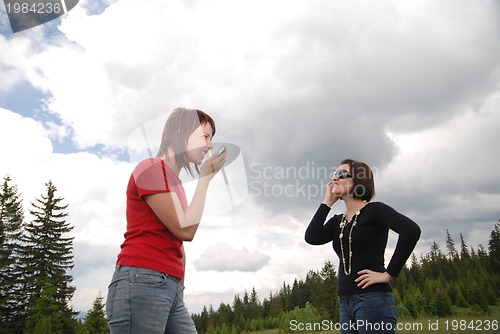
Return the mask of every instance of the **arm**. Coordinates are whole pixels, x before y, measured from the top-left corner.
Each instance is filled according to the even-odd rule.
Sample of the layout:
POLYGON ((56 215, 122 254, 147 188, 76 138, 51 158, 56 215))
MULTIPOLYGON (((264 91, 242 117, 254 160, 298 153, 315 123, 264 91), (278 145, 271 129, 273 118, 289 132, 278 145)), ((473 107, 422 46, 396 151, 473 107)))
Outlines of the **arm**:
POLYGON ((325 198, 310 222, 305 234, 305 241, 312 245, 321 245, 333 240, 333 217, 326 225, 325 222, 327 216, 330 211, 330 208, 339 198, 332 194, 333 182, 329 182, 326 187, 325 198))
POLYGON ((330 211, 330 207, 323 203, 322 203, 313 217, 306 230, 305 235, 305 241, 312 245, 320 245, 324 244, 333 240, 333 231, 334 229, 333 218, 331 219, 325 224, 326 217, 330 211))
POLYGON ((385 272, 377 272, 367 269, 357 272, 359 276, 355 281, 364 289, 372 284, 381 283, 389 283, 395 277, 397 277, 411 254, 416 244, 420 237, 421 232, 420 228, 414 221, 398 212, 392 208, 382 203, 379 203, 380 207, 377 215, 379 220, 385 225, 399 234, 396 247, 389 264, 385 272))
POLYGON ((179 239, 185 241, 190 241, 193 239, 199 225, 198 225, 201 218, 201 214, 198 207, 199 220, 194 217, 188 220, 187 209, 184 213, 179 198, 175 192, 170 192, 168 193, 161 193, 144 196, 145 200, 156 215, 169 230, 179 239))
POLYGON ((380 214, 380 221, 386 224, 386 226, 397 233, 398 233, 398 239, 397 244, 386 271, 393 277, 397 277, 416 246, 416 244, 420 237, 421 233, 421 229, 414 221, 390 207, 382 203, 380 214))
POLYGON ((188 208, 184 211, 176 192, 157 193, 145 196, 144 199, 157 216, 168 229, 179 239, 185 241, 192 241, 200 223, 205 204, 208 187, 210 181, 213 177, 222 167, 225 161, 226 153, 219 155, 215 155, 208 159, 201 167, 199 180, 192 200, 188 208))

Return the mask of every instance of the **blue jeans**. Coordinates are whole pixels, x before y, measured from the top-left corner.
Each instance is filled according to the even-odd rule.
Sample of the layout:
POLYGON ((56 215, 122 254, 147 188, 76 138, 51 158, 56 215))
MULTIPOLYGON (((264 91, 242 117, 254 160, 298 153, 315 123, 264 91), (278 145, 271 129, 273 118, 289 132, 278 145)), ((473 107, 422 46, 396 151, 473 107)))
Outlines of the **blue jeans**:
POLYGON ((181 280, 153 270, 123 266, 118 266, 115 271, 111 282, 108 288, 108 293, 106 305, 106 313, 111 334, 189 334, 197 334, 194 323, 183 301, 182 292, 184 288, 181 280))
POLYGON ((383 333, 390 334, 394 334, 396 329, 397 314, 395 298, 392 292, 368 292, 361 294, 343 297, 340 297, 340 316, 341 334, 364 334, 375 333, 379 334, 383 333))

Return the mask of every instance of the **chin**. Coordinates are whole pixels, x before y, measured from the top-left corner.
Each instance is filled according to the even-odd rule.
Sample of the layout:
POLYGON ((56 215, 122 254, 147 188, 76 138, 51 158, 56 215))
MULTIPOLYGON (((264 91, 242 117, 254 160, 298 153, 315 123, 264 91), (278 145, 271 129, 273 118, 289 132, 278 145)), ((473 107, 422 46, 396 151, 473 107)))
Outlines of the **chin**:
POLYGON ((187 157, 189 162, 197 165, 201 165, 201 164, 203 161, 203 157, 200 157, 195 155, 191 155, 187 157))

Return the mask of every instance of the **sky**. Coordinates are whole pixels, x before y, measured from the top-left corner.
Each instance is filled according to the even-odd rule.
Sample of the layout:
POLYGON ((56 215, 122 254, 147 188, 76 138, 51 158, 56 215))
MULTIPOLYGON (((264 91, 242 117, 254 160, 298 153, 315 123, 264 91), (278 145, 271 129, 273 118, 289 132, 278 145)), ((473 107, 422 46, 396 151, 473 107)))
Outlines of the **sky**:
MULTIPOLYGON (((191 313, 199 313, 204 306, 232 303, 235 295, 256 289, 261 300, 296 279, 304 279, 309 270, 320 270, 326 260, 339 265, 331 245, 313 246, 304 243, 304 231, 323 198, 328 178, 344 157, 366 162, 374 169, 377 201, 384 202, 417 222, 423 231, 414 253, 419 257, 427 253, 433 241, 445 249, 446 230, 459 246, 461 233, 468 246, 488 248, 489 235, 500 218, 500 130, 500 4, 492 0, 352 0, 257 0, 83 1, 62 17, 33 28, 13 34, 4 7, 0 7, 0 176, 10 175, 22 196, 26 216, 31 202, 43 194, 50 179, 67 204, 74 245, 73 284, 77 287, 71 304, 76 310, 87 311, 98 294, 105 297, 125 230, 125 188, 136 162, 155 153, 166 117, 177 106, 200 109, 211 115, 216 123, 215 144, 227 143, 233 160, 224 168, 228 185, 220 172, 210 186, 205 214, 194 240, 185 244, 187 256, 185 301, 191 313)), ((389 260, 398 235, 391 233, 386 255, 389 260)), ((197 182, 186 177, 184 182, 188 196, 197 182)), ((345 209, 340 201, 333 206, 331 214, 342 213, 345 209)))

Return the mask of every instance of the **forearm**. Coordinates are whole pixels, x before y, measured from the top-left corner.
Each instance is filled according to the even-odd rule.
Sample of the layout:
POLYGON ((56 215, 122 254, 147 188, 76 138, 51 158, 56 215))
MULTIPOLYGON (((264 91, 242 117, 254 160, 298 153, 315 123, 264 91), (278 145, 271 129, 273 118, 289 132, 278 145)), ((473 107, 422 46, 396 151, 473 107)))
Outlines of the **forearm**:
POLYGON ((410 256, 414 249, 421 235, 421 231, 418 225, 412 222, 407 224, 406 228, 399 234, 398 239, 393 255, 389 264, 387 268, 387 272, 396 278, 399 274, 399 273, 404 266, 407 260, 410 256))
POLYGON ((189 206, 184 212, 184 218, 181 222, 181 228, 194 233, 197 229, 201 220, 205 205, 209 182, 210 181, 200 178, 198 182, 193 198, 189 206))
POLYGON ((392 277, 397 277, 402 269, 406 263, 407 259, 409 258, 415 247, 420 235, 420 230, 412 235, 406 236, 407 235, 402 236, 400 235, 392 257, 387 267, 387 271, 392 277))
POLYGON ((327 216, 330 211, 330 207, 329 207, 324 203, 321 204, 317 210, 315 214, 310 222, 305 234, 305 241, 310 244, 315 245, 319 245, 324 244, 332 240, 331 233, 325 233, 326 228, 324 224, 327 216))

